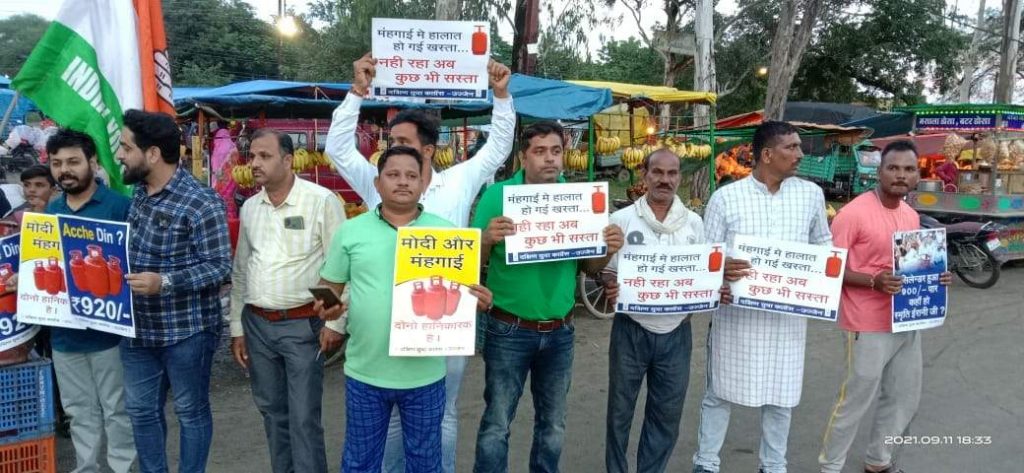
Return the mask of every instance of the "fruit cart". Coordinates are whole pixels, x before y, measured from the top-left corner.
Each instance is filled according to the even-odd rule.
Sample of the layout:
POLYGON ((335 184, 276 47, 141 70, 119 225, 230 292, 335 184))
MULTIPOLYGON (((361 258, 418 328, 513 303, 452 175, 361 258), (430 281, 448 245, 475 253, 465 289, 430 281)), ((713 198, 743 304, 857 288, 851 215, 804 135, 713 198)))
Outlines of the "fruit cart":
POLYGON ((1003 226, 999 234, 1000 246, 989 248, 999 261, 1024 259, 1024 105, 960 104, 956 105, 927 105, 908 107, 896 110, 914 115, 914 129, 912 134, 917 142, 924 135, 945 134, 941 156, 921 160, 923 179, 917 190, 910 194, 908 201, 913 208, 934 217, 943 223, 970 222, 995 222, 1003 226), (948 182, 931 179, 937 168, 949 159, 955 161, 957 170, 955 181, 948 182))

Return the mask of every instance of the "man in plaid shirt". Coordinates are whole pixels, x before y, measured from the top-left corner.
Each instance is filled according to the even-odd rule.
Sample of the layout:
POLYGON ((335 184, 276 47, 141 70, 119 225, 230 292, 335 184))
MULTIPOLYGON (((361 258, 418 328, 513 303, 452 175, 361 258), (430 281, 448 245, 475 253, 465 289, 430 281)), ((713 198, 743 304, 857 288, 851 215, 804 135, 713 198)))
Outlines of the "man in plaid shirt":
POLYGON ((167 472, 164 408, 168 387, 174 393, 174 408, 180 423, 180 453, 179 472, 204 473, 212 437, 212 417, 209 400, 211 362, 222 324, 219 288, 228 280, 231 268, 231 251, 224 203, 212 189, 200 185, 179 163, 180 131, 170 115, 130 110, 126 113, 117 158, 123 166, 124 183, 136 185, 128 216, 131 232, 129 247, 131 272, 126 279, 134 294, 134 307, 137 338, 124 340, 121 345, 127 410, 132 421, 141 472, 167 472))

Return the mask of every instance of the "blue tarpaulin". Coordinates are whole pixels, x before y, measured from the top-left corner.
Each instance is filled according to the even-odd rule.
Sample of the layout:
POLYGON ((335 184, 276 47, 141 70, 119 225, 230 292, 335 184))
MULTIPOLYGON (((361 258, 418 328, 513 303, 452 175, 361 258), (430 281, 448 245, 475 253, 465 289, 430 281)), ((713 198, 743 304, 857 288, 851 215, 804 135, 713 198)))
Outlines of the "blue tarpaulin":
MULTIPOLYGON (((254 116, 263 111, 268 118, 283 117, 306 118, 329 118, 351 86, 345 83, 314 83, 267 80, 254 80, 214 88, 180 87, 174 90, 175 105, 180 114, 188 114, 198 106, 209 107, 225 117, 254 116)), ((578 120, 587 118, 610 105, 612 100, 610 90, 575 85, 561 81, 514 74, 509 86, 517 113, 534 118, 578 120)), ((484 115, 490 112, 490 102, 473 102, 453 103, 393 101, 387 102, 368 100, 363 103, 364 108, 384 110, 391 107, 440 109, 445 117, 484 115)))
MULTIPOLYGON (((12 127, 18 125, 25 124, 26 115, 30 112, 39 110, 37 106, 25 96, 19 96, 17 103, 10 117, 10 120, 5 130, 0 130, 0 139, 5 138, 12 127)), ((16 94, 14 90, 0 88, 0 119, 5 114, 14 98, 16 94)))

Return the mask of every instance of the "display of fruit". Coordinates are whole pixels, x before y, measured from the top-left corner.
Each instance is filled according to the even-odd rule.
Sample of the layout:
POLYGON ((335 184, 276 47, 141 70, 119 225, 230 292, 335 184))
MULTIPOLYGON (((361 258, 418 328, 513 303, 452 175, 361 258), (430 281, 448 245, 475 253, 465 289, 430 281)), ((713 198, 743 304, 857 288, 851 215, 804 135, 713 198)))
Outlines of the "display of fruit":
POLYGON ((589 159, 587 153, 581 150, 573 149, 567 149, 564 154, 564 166, 566 170, 573 171, 582 171, 587 170, 589 163, 589 159))
POLYGON ((368 158, 370 163, 375 166, 377 166, 380 157, 383 153, 383 151, 376 151, 368 158))
POLYGON ((631 201, 636 201, 640 197, 646 194, 647 190, 646 184, 642 179, 638 179, 633 185, 626 189, 626 194, 627 198, 631 201))
POLYGON ((617 135, 613 137, 598 137, 595 146, 595 152, 598 154, 612 154, 621 148, 622 144, 620 139, 617 135))
POLYGON ((647 148, 651 145, 647 145, 641 148, 635 147, 630 147, 625 149, 622 156, 622 162, 625 167, 635 170, 641 166, 645 157, 652 149, 648 152, 647 148))
POLYGON ((293 157, 292 170, 297 173, 312 169, 319 165, 330 165, 329 161, 324 154, 316 151, 309 151, 303 148, 294 151, 293 157))
POLYGON ((720 180, 723 177, 730 176, 734 179, 740 179, 749 175, 753 169, 746 164, 752 163, 752 155, 751 146, 748 144, 734 147, 725 152, 719 154, 716 158, 716 179, 720 180))
POLYGON ((451 166, 455 163, 455 157, 454 150, 450 147, 439 147, 434 151, 433 162, 438 169, 445 169, 451 166))
POLYGON ((828 204, 826 208, 827 219, 830 221, 836 216, 837 212, 835 208, 830 204, 828 204))
POLYGON ((252 188, 255 184, 251 166, 248 164, 243 165, 236 165, 232 167, 231 174, 233 181, 243 188, 252 188))

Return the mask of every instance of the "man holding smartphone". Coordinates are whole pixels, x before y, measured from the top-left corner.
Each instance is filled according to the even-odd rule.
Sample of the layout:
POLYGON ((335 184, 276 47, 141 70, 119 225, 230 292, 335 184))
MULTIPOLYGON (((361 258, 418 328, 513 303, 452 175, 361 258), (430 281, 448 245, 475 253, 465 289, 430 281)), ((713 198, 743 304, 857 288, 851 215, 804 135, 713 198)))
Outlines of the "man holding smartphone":
POLYGON ((237 362, 249 371, 254 400, 264 419, 273 473, 303 472, 322 473, 327 472, 321 413, 323 386, 323 359, 320 354, 339 347, 342 341, 343 321, 322 322, 313 307, 313 295, 309 290, 319 282, 319 272, 332 237, 346 216, 340 201, 330 190, 297 177, 291 170, 294 148, 290 136, 272 129, 260 129, 253 134, 250 149, 254 180, 264 188, 245 202, 240 212, 241 224, 232 277, 231 312, 232 351, 237 362))

